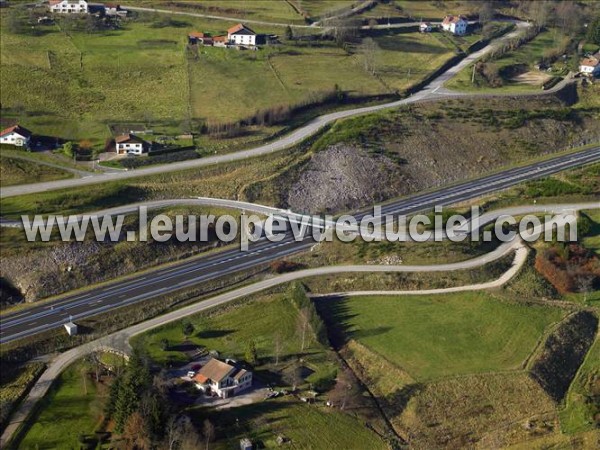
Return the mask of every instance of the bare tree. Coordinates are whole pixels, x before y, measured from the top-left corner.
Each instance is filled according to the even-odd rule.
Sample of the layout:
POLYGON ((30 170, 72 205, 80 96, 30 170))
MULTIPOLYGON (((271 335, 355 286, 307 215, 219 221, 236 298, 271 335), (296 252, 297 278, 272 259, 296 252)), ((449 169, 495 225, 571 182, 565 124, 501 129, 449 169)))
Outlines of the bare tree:
POLYGON ((373 75, 375 75, 377 68, 378 55, 380 49, 377 43, 371 38, 365 38, 360 48, 363 55, 364 68, 368 72, 373 75))
POLYGON ((351 18, 336 17, 325 21, 325 26, 329 28, 329 32, 333 37, 337 44, 341 46, 345 43, 354 40, 358 35, 360 28, 360 23, 351 18))
POLYGON ((298 316, 297 323, 297 330, 300 340, 300 348, 302 352, 304 351, 307 346, 310 334, 310 311, 307 307, 300 309, 298 316))
POLYGON ((562 29, 564 33, 576 33, 582 22, 581 20, 579 7, 572 1, 561 1, 556 7, 556 17, 557 25, 562 29))
POLYGON ((171 416, 168 421, 165 429, 166 435, 165 440, 166 445, 169 450, 190 450, 199 448, 200 444, 200 437, 188 416, 183 415, 181 416, 171 416))
POLYGON ((480 8, 478 12, 479 18, 479 22, 484 25, 493 19, 495 13, 493 5, 491 1, 487 1, 482 3, 480 8))
POLYGON ((214 440, 215 436, 215 428, 213 424, 207 419, 205 419, 203 425, 203 433, 205 441, 206 450, 208 450, 209 446, 209 443, 214 440))
POLYGON ((283 346, 283 340, 281 334, 282 333, 276 332, 274 336, 274 350, 275 364, 277 365, 279 364, 279 360, 282 352, 283 346))
POLYGON ((578 291, 584 294, 584 298, 583 300, 586 304, 588 294, 593 290, 594 280, 594 276, 590 274, 581 274, 576 277, 576 282, 578 289, 578 291))
POLYGON ((542 1, 537 1, 529 3, 529 14, 536 26, 540 29, 547 25, 550 19, 551 7, 550 2, 546 0, 542 1))
POLYGON ((87 383, 87 374, 88 370, 87 365, 83 365, 81 369, 82 381, 83 381, 84 393, 86 395, 88 394, 87 383))

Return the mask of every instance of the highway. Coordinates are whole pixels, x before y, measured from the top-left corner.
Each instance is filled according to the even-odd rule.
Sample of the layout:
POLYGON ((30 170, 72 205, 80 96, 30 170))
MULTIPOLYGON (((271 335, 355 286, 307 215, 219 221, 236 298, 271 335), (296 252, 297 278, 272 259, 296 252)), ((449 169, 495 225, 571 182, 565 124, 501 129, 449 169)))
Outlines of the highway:
MULTIPOLYGON (((95 315, 113 309, 161 296, 180 289, 192 286, 277 260, 308 249, 315 243, 309 231, 304 239, 297 242, 290 235, 280 242, 260 241, 252 245, 249 252, 242 252, 236 248, 224 250, 205 257, 188 260, 110 283, 39 305, 34 305, 22 311, 0 317, 0 344, 62 326, 71 317, 75 320, 95 315)), ((406 215, 431 209, 436 205, 450 205, 504 189, 525 181, 542 177, 567 169, 600 161, 600 146, 583 151, 556 157, 526 166, 508 169, 485 177, 465 182, 430 192, 396 200, 382 205, 383 214, 406 215)), ((355 214, 356 219, 364 217, 370 211, 362 211, 355 214)))

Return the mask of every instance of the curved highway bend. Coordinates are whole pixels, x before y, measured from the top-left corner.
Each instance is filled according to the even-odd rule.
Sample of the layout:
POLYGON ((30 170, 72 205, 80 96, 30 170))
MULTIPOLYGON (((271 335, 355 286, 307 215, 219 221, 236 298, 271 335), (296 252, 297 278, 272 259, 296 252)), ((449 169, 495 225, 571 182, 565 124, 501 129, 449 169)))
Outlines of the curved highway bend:
MULTIPOLYGON (((426 100, 448 99, 448 92, 442 85, 461 70, 491 51, 507 39, 511 39, 520 34, 522 30, 530 25, 519 21, 515 30, 480 50, 471 54, 439 76, 421 90, 407 98, 384 104, 339 111, 320 116, 312 120, 305 125, 278 139, 264 145, 251 149, 239 151, 234 153, 160 165, 127 171, 106 173, 77 179, 62 180, 6 187, 0 188, 0 198, 43 192, 59 189, 72 188, 118 180, 202 167, 223 163, 243 160, 243 159, 261 156, 286 149, 303 141, 316 133, 324 127, 338 120, 355 116, 376 112, 426 100)), ((479 94, 453 93, 452 98, 481 96, 479 94)), ((530 94, 520 94, 520 96, 539 96, 542 92, 534 92, 530 94)), ((554 91, 546 91, 546 94, 554 91)))
MULTIPOLYGON (((250 252, 241 252, 238 248, 225 250, 205 257, 193 259, 133 276, 129 279, 112 282, 100 287, 63 297, 55 301, 33 306, 25 311, 0 316, 0 344, 62 326, 72 316, 74 320, 91 316, 112 309, 149 299, 263 264, 306 250, 315 244, 309 232, 306 237, 297 243, 290 234, 281 242, 260 241, 250 246, 250 252)), ((393 201, 382 206, 382 214, 407 215, 431 209, 436 205, 449 205, 476 198, 489 193, 498 191, 522 182, 600 160, 600 146, 585 151, 553 158, 546 161, 508 170, 431 192, 393 201)), ((359 219, 369 213, 363 212, 354 216, 359 219)), ((220 200, 226 204, 233 205, 226 200, 220 200)), ((584 209, 595 205, 586 204, 584 209)))

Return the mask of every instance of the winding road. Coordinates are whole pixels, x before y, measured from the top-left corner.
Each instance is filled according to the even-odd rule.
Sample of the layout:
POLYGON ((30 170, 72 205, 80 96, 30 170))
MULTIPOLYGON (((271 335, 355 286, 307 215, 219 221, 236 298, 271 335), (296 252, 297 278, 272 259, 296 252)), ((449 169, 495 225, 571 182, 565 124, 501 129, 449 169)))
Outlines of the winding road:
MULTIPOLYGON (((77 360, 91 353, 108 349, 126 353, 130 350, 129 341, 132 337, 163 325, 183 318, 265 290, 289 282, 313 276, 357 272, 385 272, 436 271, 457 270, 469 267, 477 267, 514 251, 515 255, 512 267, 499 278, 490 282, 454 288, 434 290, 429 293, 439 293, 498 287, 505 283, 517 273, 526 261, 527 249, 517 240, 501 247, 492 253, 461 263, 427 266, 337 266, 312 269, 289 273, 258 282, 214 297, 124 329, 112 334, 61 353, 53 359, 37 381, 12 417, 0 438, 0 447, 4 448, 31 413, 38 401, 44 397, 52 384, 64 369, 77 360)), ((398 291, 398 295, 404 293, 419 293, 419 291, 398 291)))
MULTIPOLYGON (((183 161, 120 172, 110 172, 78 179, 62 180, 5 187, 0 188, 0 198, 4 198, 27 194, 37 193, 61 189, 71 189, 116 180, 130 179, 139 177, 189 169, 205 167, 217 164, 237 161, 266 155, 286 149, 298 144, 318 132, 326 126, 338 120, 398 107, 418 102, 439 100, 462 97, 467 98, 480 95, 475 94, 451 92, 443 88, 444 83, 461 70, 499 46, 504 42, 517 36, 530 25, 519 21, 515 30, 478 51, 468 55, 462 60, 432 81, 421 90, 406 98, 383 104, 338 111, 320 116, 288 134, 266 144, 251 149, 243 150, 228 154, 207 157, 194 160, 183 161)), ((535 96, 544 95, 554 92, 553 90, 542 92, 533 92, 529 94, 519 94, 519 96, 535 96)), ((482 94, 493 97, 497 95, 482 94)))

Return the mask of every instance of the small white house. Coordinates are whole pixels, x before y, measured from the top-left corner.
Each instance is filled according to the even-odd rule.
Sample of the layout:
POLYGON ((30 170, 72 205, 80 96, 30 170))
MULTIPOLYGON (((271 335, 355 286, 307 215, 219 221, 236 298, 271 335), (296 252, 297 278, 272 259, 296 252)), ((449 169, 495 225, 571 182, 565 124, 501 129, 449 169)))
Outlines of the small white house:
POLYGON ((116 150, 117 154, 126 154, 141 155, 148 152, 151 146, 148 142, 135 135, 131 134, 124 134, 115 138, 116 150))
POLYGON ((4 144, 13 145, 19 147, 28 146, 30 142, 32 134, 30 131, 18 125, 13 126, 4 130, 0 133, 0 144, 4 144))
POLYGON ((211 358, 197 373, 193 378, 197 388, 206 393, 213 393, 222 398, 228 398, 248 388, 252 385, 252 372, 228 363, 219 360, 215 358, 211 358))
POLYGON ((89 10, 88 9, 88 2, 85 0, 50 0, 49 5, 51 12, 55 13, 66 14, 87 14, 89 10))
POLYGON ((442 23, 442 29, 445 31, 451 32, 452 34, 460 36, 466 34, 468 25, 468 21, 462 16, 447 15, 444 19, 442 23))
POLYGON ((241 23, 240 23, 232 27, 227 30, 228 35, 228 39, 232 44, 245 46, 256 46, 256 33, 248 27, 241 23))
POLYGON ((419 28, 420 32, 425 33, 431 32, 432 31, 432 27, 430 23, 428 22, 421 22, 419 28))
POLYGON ((75 323, 71 322, 67 322, 69 323, 65 323, 64 326, 69 336, 74 336, 78 334, 78 327, 75 323))
POLYGON ((600 76, 600 54, 593 55, 594 56, 582 59, 580 63, 579 70, 582 74, 593 76, 600 76))

